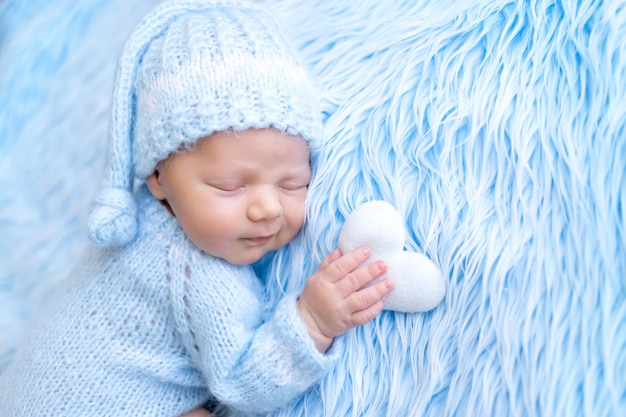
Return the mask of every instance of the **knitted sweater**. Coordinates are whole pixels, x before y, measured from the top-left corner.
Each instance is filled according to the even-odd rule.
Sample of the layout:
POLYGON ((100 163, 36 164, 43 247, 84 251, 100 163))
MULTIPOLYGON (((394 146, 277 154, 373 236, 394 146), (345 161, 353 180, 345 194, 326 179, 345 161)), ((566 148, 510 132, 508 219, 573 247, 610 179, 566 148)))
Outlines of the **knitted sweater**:
POLYGON ((131 244, 120 248, 99 249, 89 257, 61 290, 49 300, 11 365, 0 377, 0 417, 29 416, 176 416, 201 404, 213 395, 222 403, 248 412, 263 412, 285 404, 299 395, 324 375, 336 359, 337 353, 319 354, 297 312, 295 295, 286 296, 271 313, 264 314, 261 284, 250 266, 235 266, 201 252, 186 236, 176 221, 159 202, 143 186, 138 195, 140 202, 139 237, 131 244))

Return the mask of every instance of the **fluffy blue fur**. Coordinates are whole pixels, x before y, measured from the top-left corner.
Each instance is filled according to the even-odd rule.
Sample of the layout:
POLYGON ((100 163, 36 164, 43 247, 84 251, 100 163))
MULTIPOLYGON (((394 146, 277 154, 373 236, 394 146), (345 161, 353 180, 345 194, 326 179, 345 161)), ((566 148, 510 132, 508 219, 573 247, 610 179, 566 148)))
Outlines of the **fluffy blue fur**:
MULTIPOLYGON (((323 256, 335 247, 346 214, 363 201, 382 198, 395 205, 407 220, 409 249, 423 251, 440 266, 448 283, 444 302, 430 313, 410 315, 385 312, 372 323, 344 336, 348 353, 321 385, 275 416, 626 416, 626 235, 624 220, 626 187, 626 1, 439 1, 413 0, 342 2, 319 0, 267 0, 274 7, 326 91, 327 141, 317 161, 306 233, 275 258, 266 274, 269 297, 274 303, 287 288, 299 288, 323 256)), ((155 1, 30 1, 5 0, 0 6, 0 198, 0 361, 7 361, 32 310, 85 246, 84 221, 101 174, 115 61, 127 32, 155 1)))
POLYGON ((626 415, 626 233, 623 214, 626 191, 626 3, 526 1, 425 1, 340 3, 320 0, 301 2, 297 15, 286 6, 281 13, 329 94, 327 142, 318 162, 318 174, 312 187, 308 233, 311 240, 295 243, 274 270, 283 274, 277 288, 301 285, 285 279, 313 269, 319 258, 333 248, 344 218, 359 202, 382 198, 396 205, 407 221, 411 249, 421 249, 440 265, 449 283, 444 304, 428 314, 412 315, 385 313, 375 322, 347 335, 348 354, 332 375, 293 408, 276 415, 433 416, 626 415))

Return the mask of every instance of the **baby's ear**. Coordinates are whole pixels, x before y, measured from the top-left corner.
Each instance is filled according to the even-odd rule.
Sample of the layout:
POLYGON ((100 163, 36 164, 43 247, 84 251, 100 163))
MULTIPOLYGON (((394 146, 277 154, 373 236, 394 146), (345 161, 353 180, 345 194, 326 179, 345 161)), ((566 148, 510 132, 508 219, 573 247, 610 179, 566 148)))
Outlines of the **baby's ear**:
POLYGON ((159 200, 165 200, 165 195, 162 184, 160 178, 159 166, 157 166, 152 174, 149 175, 146 179, 146 183, 149 189, 153 196, 159 200))

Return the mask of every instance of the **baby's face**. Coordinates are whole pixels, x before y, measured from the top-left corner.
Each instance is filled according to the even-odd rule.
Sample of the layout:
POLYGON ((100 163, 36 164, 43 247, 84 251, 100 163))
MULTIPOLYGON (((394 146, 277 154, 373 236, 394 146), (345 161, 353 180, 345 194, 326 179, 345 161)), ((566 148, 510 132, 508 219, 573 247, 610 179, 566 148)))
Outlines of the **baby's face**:
POLYGON ((311 177, 309 148, 303 140, 269 129, 234 132, 221 132, 201 141, 194 150, 175 154, 159 164, 156 171, 147 180, 150 189, 157 199, 167 200, 172 211, 191 240, 205 252, 234 264, 248 264, 256 261, 268 252, 282 247, 296 236, 304 222, 306 194, 311 177))

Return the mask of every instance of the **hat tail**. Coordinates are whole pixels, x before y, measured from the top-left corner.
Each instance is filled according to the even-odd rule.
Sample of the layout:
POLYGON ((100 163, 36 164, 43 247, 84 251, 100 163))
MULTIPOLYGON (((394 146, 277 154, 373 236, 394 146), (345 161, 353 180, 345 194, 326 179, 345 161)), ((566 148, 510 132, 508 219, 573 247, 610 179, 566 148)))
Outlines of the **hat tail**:
POLYGON ((102 246, 115 246, 127 244, 133 240, 137 233, 137 204, 133 192, 135 174, 133 164, 132 146, 133 128, 136 114, 135 101, 135 88, 138 69, 143 57, 152 41, 163 34, 168 27, 181 16, 190 12, 201 11, 220 2, 195 0, 197 1, 173 1, 162 3, 143 19, 133 32, 125 45, 120 59, 113 99, 110 152, 108 165, 101 190, 95 200, 88 221, 90 239, 96 244, 102 246))

